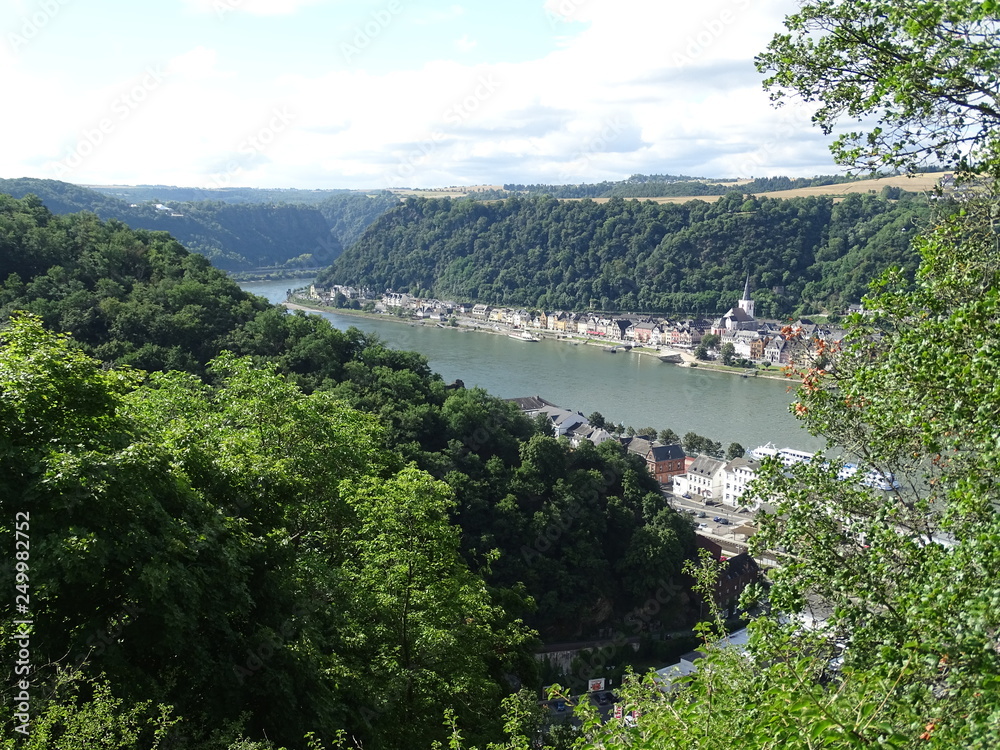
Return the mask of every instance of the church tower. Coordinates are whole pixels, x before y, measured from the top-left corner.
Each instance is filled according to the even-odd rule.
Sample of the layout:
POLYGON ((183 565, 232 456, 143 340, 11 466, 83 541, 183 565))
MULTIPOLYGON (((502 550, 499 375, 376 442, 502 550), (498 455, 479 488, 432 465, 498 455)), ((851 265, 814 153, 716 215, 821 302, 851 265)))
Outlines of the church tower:
POLYGON ((754 318, 754 302, 750 297, 750 274, 748 274, 742 299, 738 303, 738 308, 742 309, 750 318, 754 318))

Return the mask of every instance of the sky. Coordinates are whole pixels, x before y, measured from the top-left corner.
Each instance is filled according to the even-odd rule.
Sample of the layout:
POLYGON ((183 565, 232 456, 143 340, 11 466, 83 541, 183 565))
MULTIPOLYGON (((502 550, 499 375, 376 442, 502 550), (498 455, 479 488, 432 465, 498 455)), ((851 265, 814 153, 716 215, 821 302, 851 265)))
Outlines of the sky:
POLYGON ((811 109, 802 103, 773 108, 752 62, 797 5, 796 0, 373 0, 89 0, 0 0, 0 67, 5 115, 0 120, 0 177, 54 178, 78 184, 155 184, 202 187, 333 188, 377 189, 544 183, 561 184, 624 179, 635 173, 715 177, 808 176, 839 173, 828 152, 829 139, 810 123, 811 109))

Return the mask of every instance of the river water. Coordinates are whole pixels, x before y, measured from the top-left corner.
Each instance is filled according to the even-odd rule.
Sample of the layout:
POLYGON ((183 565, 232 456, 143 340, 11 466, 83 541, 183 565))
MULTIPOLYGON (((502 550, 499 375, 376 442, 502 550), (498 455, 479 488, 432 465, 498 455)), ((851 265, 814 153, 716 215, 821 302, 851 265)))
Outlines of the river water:
MULTIPOLYGON (((769 442, 810 451, 821 449, 824 441, 808 434, 787 410, 794 396, 786 382, 763 378, 748 378, 662 363, 654 357, 622 352, 610 355, 597 346, 577 345, 546 339, 532 344, 496 335, 417 324, 324 312, 317 313, 342 330, 352 326, 377 334, 389 347, 422 353, 447 383, 460 378, 467 387, 478 386, 501 398, 538 395, 551 402, 586 415, 598 410, 609 421, 639 427, 669 428, 682 436, 690 430, 727 445, 735 440, 748 449, 769 442)), ((242 282, 241 288, 277 303, 285 300, 287 288, 310 283, 308 279, 276 282, 242 282)))

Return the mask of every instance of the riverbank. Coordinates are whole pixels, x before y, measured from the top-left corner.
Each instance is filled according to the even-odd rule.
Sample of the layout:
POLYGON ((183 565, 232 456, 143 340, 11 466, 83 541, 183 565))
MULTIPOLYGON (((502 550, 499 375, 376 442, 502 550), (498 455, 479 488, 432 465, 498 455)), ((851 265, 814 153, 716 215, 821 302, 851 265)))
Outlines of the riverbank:
MULTIPOLYGON (((628 345, 591 338, 577 334, 569 334, 537 329, 526 329, 539 338, 555 341, 575 346, 581 345, 616 349, 617 353, 631 353, 658 358, 667 353, 678 353, 683 361, 676 366, 702 369, 747 378, 759 378, 786 381, 790 380, 779 371, 751 370, 729 367, 709 361, 698 360, 690 352, 670 348, 667 352, 647 347, 628 345)), ((469 331, 505 336, 522 329, 514 329, 500 324, 474 320, 464 316, 455 316, 458 326, 443 325, 435 322, 399 317, 382 313, 371 313, 360 310, 328 307, 309 303, 301 298, 296 298, 294 302, 286 300, 282 304, 289 309, 311 312, 328 312, 343 316, 390 322, 415 327, 437 327, 444 330, 469 331)))

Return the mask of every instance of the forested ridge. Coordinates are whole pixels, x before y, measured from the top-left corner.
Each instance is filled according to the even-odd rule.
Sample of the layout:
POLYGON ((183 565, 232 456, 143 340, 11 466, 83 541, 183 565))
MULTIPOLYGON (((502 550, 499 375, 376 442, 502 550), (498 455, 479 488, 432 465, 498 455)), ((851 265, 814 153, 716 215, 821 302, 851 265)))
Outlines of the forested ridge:
POLYGON ((360 285, 446 299, 553 309, 718 314, 736 302, 749 272, 758 316, 770 318, 840 310, 860 300, 872 278, 889 266, 900 266, 910 276, 919 261, 909 242, 927 215, 927 202, 918 196, 893 202, 877 195, 850 195, 838 203, 826 198, 760 199, 733 191, 714 203, 693 201, 680 205, 613 199, 605 203, 560 201, 550 197, 512 198, 497 202, 411 198, 382 216, 318 279, 318 283, 360 285))
POLYGON ((327 193, 306 204, 300 192, 263 191, 258 200, 250 200, 246 191, 200 191, 193 189, 136 190, 135 195, 149 195, 142 203, 133 204, 116 197, 116 193, 132 194, 122 188, 109 194, 59 181, 24 178, 0 180, 0 191, 20 198, 30 194, 38 196, 49 209, 60 214, 87 210, 104 219, 117 219, 134 228, 168 232, 191 250, 206 256, 219 268, 230 271, 249 271, 259 268, 318 268, 327 265, 352 243, 377 216, 397 203, 398 199, 386 193, 367 195, 348 191, 327 193), (197 196, 204 193, 215 197, 205 200, 181 200, 166 196, 197 196), (268 202, 265 197, 297 199, 268 202))
MULTIPOLYGON (((522 686, 535 691, 541 677, 531 653, 538 639, 580 638, 622 623, 666 583, 661 612, 644 621, 683 627, 698 610, 680 568, 693 552, 693 524, 668 508, 642 460, 614 443, 574 450, 512 406, 479 390, 448 388, 418 354, 392 351, 356 329, 340 332, 318 317, 292 314, 243 292, 220 271, 164 233, 139 230, 86 213, 55 216, 36 199, 0 196, 0 369, 2 530, 12 549, 16 512, 30 518, 31 645, 32 747, 83 747, 104 722, 123 747, 148 748, 162 729, 161 748, 304 747, 309 730, 328 741, 343 730, 368 747, 424 747, 444 734, 444 710, 478 743, 502 738, 501 700, 522 686), (162 703, 172 718, 156 721, 162 703)), ((7 616, 0 634, 6 670, 12 669, 15 628, 7 616)), ((10 670, 1 689, 9 706, 17 681, 10 670)), ((17 594, 12 568, 4 583, 8 602, 17 594)), ((5 737, 17 737, 10 713, 4 717, 5 737)))

